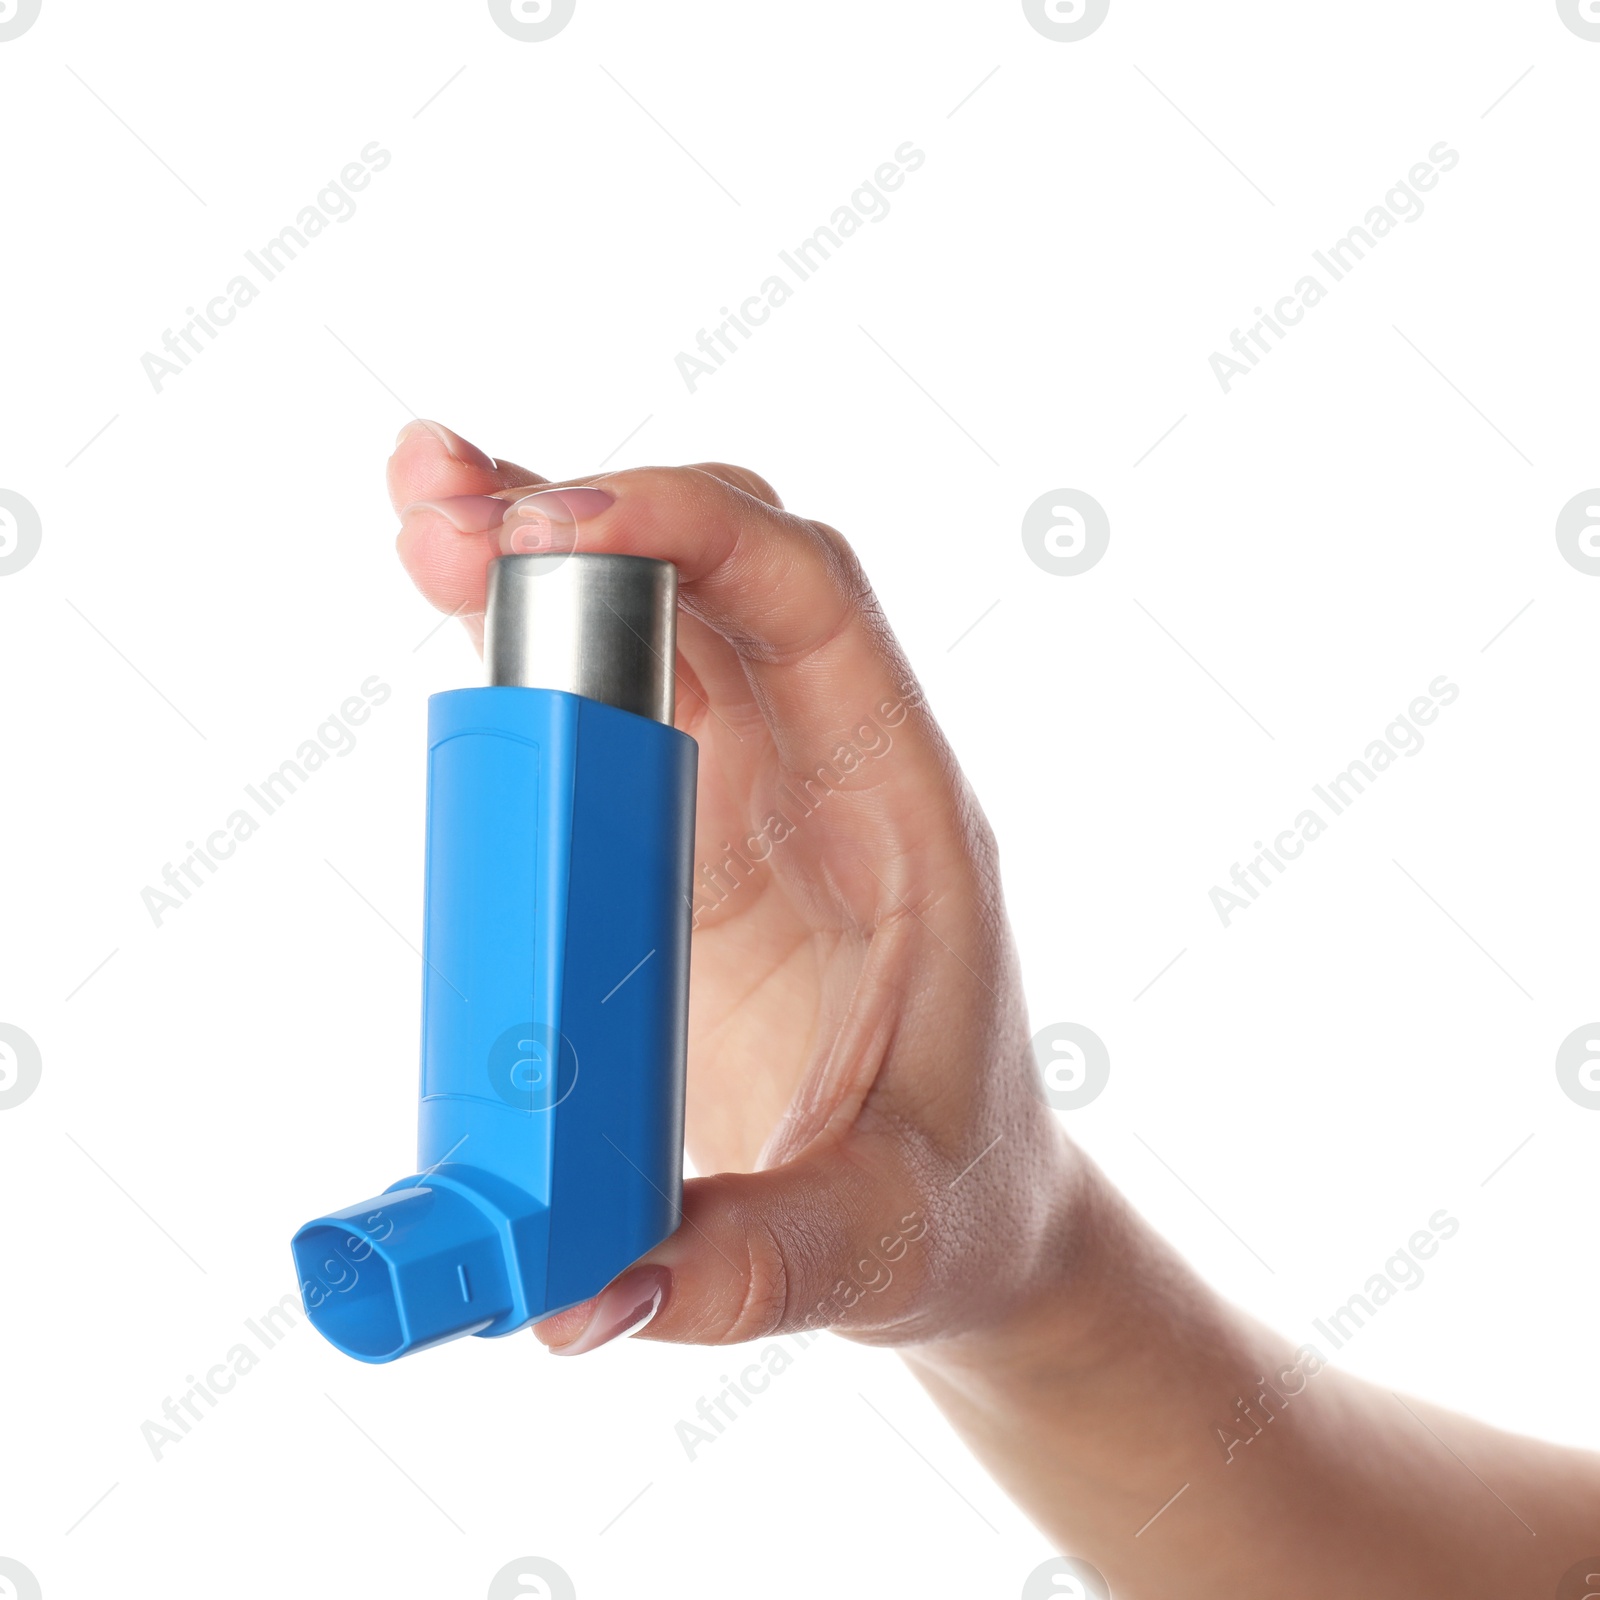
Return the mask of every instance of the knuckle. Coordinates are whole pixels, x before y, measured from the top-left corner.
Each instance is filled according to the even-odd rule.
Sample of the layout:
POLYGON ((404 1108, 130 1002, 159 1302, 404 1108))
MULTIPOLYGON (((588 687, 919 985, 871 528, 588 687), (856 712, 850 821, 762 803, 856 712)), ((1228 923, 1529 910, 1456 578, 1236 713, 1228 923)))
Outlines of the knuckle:
POLYGON ((750 469, 724 462, 707 462, 697 464, 688 470, 703 473, 740 490, 776 510, 783 510, 783 502, 775 489, 764 477, 750 469))
POLYGON ((777 1333, 787 1324, 792 1279, 783 1248, 765 1220, 757 1216, 751 1218, 745 1234, 747 1269, 745 1293, 723 1338, 723 1343, 743 1342, 777 1333))
POLYGON ((879 610, 877 599, 857 552, 843 534, 828 524, 812 520, 804 523, 827 565, 836 584, 854 609, 874 614, 879 610))
POLYGON ((606 474, 607 479, 624 481, 630 493, 651 500, 670 502, 683 496, 686 488, 694 478, 693 469, 685 467, 640 466, 606 474))

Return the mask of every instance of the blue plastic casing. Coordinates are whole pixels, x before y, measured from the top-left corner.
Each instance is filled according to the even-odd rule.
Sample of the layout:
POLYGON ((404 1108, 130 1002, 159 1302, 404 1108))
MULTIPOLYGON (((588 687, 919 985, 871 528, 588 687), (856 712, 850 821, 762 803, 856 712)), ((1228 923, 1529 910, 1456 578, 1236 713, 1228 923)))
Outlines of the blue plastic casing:
POLYGON ((340 1351, 366 1362, 384 1362, 464 1334, 499 1336, 589 1297, 679 1226, 696 746, 674 727, 566 692, 490 686, 441 693, 430 698, 419 1170, 371 1200, 317 1218, 298 1231, 292 1245, 308 1318, 340 1351))

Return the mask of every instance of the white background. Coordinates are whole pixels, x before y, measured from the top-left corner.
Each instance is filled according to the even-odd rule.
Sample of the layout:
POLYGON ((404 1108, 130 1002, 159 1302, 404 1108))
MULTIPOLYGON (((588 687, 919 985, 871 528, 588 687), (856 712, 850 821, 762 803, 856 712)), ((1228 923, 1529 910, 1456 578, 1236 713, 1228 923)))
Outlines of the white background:
MULTIPOLYGON (((1561 1093, 1555 1049, 1596 1014, 1596 579, 1558 553, 1556 513, 1596 481, 1595 94, 1600 55, 1547 4, 1114 5, 1092 38, 1051 43, 1015 5, 589 1, 551 42, 512 40, 481 5, 119 6, 46 0, 40 21, 0 49, 4 227, 0 480, 41 514, 41 553, 0 585, 5 853, 0 865, 0 1017, 38 1041, 43 1082, 0 1120, 0 1554, 26 1563, 46 1594, 479 1596, 513 1556, 545 1555, 593 1596, 1015 1595, 1049 1548, 971 1461, 893 1357, 823 1340, 691 1463, 673 1429, 745 1354, 628 1343, 564 1364, 525 1340, 464 1342, 392 1367, 362 1368, 300 1324, 159 1463, 139 1429, 292 1287, 290 1231, 406 1171, 413 1140, 425 696, 478 679, 470 648, 417 597, 395 562, 381 471, 397 428, 414 410, 553 477, 644 461, 735 460, 852 537, 1000 835, 1035 1027, 1070 1019, 1107 1041, 1112 1081, 1070 1127, 1160 1228, 1230 1297, 1304 1338, 1441 1207, 1461 1231, 1336 1359, 1390 1386, 1569 1443, 1597 1441, 1593 1170, 1600 1118, 1561 1093), (1258 903, 1224 930, 1206 895, 1442 673, 1460 698, 1258 903), (373 673, 395 691, 359 736, 158 930, 139 896, 373 673), (673 360, 909 139, 924 166, 726 366, 690 394, 673 360), (1207 361, 1443 139, 1460 163, 1286 341, 1225 396, 1207 361), (313 245, 159 394, 140 362, 374 139, 393 161, 313 245), (1093 494, 1111 517, 1110 552, 1082 577, 1041 572, 1019 538, 1024 509, 1059 486, 1093 494)), ((1506 1515, 1441 1452, 1488 1518, 1506 1515)))

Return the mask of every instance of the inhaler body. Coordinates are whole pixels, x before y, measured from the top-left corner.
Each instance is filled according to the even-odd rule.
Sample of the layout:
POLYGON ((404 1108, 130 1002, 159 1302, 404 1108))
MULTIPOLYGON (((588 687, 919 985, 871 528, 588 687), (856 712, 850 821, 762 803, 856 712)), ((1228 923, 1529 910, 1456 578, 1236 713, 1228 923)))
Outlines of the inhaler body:
POLYGON ((490 687, 438 693, 429 701, 428 798, 418 1170, 372 1199, 307 1223, 293 1244, 309 1319, 344 1352, 377 1363, 469 1333, 496 1337, 587 1298, 679 1226, 696 745, 670 725, 675 573, 666 564, 628 557, 506 557, 495 564, 490 599, 490 687), (529 677, 573 684, 572 688, 529 685, 529 677))

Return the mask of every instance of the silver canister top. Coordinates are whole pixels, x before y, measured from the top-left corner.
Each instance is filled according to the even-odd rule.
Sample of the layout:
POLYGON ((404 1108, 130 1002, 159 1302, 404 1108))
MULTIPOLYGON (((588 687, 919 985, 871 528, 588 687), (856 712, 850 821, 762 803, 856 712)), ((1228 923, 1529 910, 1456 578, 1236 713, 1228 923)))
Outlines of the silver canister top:
POLYGON ((676 641, 677 571, 671 563, 627 554, 577 553, 502 555, 489 568, 485 633, 485 659, 490 685, 542 688, 572 692, 669 725, 673 724, 676 641))

